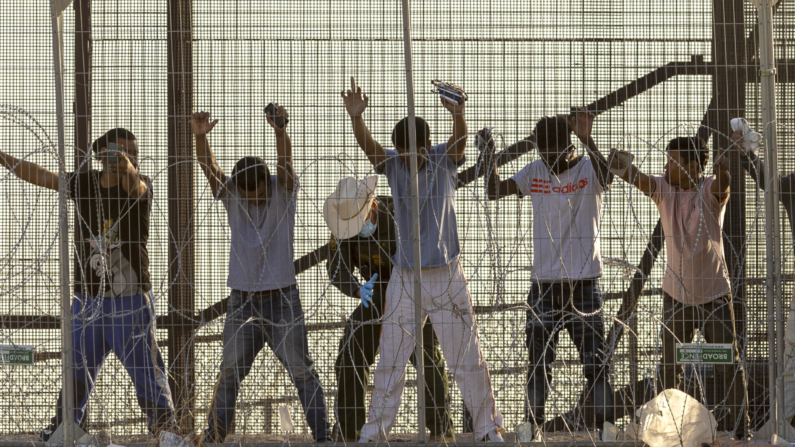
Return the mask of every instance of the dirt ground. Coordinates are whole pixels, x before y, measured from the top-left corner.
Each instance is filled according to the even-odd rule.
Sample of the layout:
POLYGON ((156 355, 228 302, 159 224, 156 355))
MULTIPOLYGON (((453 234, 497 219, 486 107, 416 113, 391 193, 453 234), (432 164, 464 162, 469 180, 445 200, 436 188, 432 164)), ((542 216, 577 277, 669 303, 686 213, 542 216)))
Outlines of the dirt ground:
MULTIPOLYGON (((274 444, 297 443, 311 443, 313 439, 308 435, 259 434, 255 435, 230 435, 225 442, 231 444, 251 444, 270 443, 274 444)), ((572 434, 572 433, 558 432, 554 433, 546 433, 545 442, 574 442, 579 441, 585 443, 591 442, 595 433, 590 434, 585 432, 572 434)), ((148 435, 123 435, 119 436, 111 436, 110 442, 117 445, 144 444, 155 445, 156 441, 148 435)), ((11 441, 34 442, 38 440, 35 434, 11 434, 0 436, 0 442, 11 441)), ((389 436, 389 442, 411 442, 416 441, 416 434, 394 433, 389 436)), ((456 443, 470 443, 475 442, 473 434, 456 434, 456 443)), ((503 433, 506 443, 515 444, 517 440, 515 433, 503 433)), ((635 441, 634 437, 625 435, 622 431, 618 437, 617 441, 635 441)), ((725 441, 730 439, 729 433, 719 433, 719 439, 725 441)))

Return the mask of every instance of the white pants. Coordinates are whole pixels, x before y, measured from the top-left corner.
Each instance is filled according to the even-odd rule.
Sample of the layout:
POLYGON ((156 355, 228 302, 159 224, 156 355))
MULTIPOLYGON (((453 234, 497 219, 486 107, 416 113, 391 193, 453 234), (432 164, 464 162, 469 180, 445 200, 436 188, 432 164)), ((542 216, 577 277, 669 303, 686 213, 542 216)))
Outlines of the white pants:
MULTIPOLYGON (((476 323, 464 273, 459 261, 455 260, 444 267, 422 269, 422 300, 423 318, 429 316, 442 349, 447 366, 452 373, 462 395, 464 403, 472 416, 475 439, 480 439, 493 430, 502 430, 502 417, 495 404, 488 368, 480 349, 476 323)), ((374 388, 371 400, 368 422, 362 427, 360 442, 385 441, 395 421, 400 405, 405 382, 406 366, 415 344, 415 312, 413 271, 394 268, 387 289, 380 344, 380 360, 374 374, 374 388)))

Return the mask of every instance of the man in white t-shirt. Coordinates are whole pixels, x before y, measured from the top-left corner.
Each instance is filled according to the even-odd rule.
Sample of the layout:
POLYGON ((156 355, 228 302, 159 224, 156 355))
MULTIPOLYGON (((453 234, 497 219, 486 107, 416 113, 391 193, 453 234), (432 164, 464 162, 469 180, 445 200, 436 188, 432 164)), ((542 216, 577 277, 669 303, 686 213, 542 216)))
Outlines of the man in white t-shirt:
MULTIPOLYGON (((482 153, 487 193, 491 201, 514 195, 531 197, 533 210, 533 282, 528 298, 526 341, 530 357, 527 387, 527 421, 535 424, 534 440, 539 440, 544 422, 544 410, 560 331, 565 328, 579 352, 588 392, 592 399, 596 427, 613 420, 613 392, 608 380, 609 368, 604 326, 601 314, 602 302, 599 280, 602 274, 599 239, 601 208, 605 191, 612 180, 606 161, 590 136, 595 116, 579 108, 568 116, 545 117, 538 122, 532 136, 518 143, 536 145, 541 158, 527 165, 510 179, 501 181, 496 168, 493 139, 488 141, 482 153), (590 155, 576 156, 571 140, 572 131, 587 148, 590 155)), ((485 137, 485 129, 479 136, 485 137)))
POLYGON ((621 178, 636 187, 654 202, 660 213, 667 256, 663 286, 663 324, 662 339, 663 351, 662 384, 665 389, 681 389, 681 376, 685 366, 676 362, 675 348, 677 343, 690 343, 697 329, 708 343, 724 343, 734 345, 733 364, 714 365, 714 376, 723 381, 723 395, 716 395, 715 405, 725 404, 731 415, 736 438, 743 439, 748 421, 743 405, 745 383, 738 346, 738 334, 743 332, 740 303, 733 300, 723 247, 722 226, 726 204, 729 198, 731 177, 729 170, 728 155, 719 157, 714 166, 715 176, 702 175, 709 156, 707 145, 703 139, 695 137, 679 137, 671 140, 666 148, 667 162, 664 167, 664 175, 654 176, 646 175, 633 165, 627 165, 611 152, 612 167, 623 172, 621 178))

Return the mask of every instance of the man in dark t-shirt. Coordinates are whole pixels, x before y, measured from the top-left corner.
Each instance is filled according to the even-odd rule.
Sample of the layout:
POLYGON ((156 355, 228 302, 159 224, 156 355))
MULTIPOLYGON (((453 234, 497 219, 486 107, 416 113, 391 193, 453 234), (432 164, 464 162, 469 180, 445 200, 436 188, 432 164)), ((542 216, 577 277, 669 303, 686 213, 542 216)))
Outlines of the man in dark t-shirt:
POLYGON ((146 185, 147 192, 140 198, 131 198, 120 184, 109 187, 102 187, 101 171, 80 172, 69 178, 68 191, 77 208, 79 223, 79 235, 77 243, 77 253, 82 269, 76 269, 74 274, 75 292, 92 296, 113 297, 140 295, 150 291, 149 258, 146 244, 148 239, 151 201, 151 179, 140 174, 140 181, 146 185))
MULTIPOLYGON (((78 230, 75 243, 78 264, 74 276, 74 297, 72 305, 73 359, 75 394, 75 422, 80 424, 84 418, 86 403, 105 359, 113 351, 131 377, 141 409, 147 414, 151 432, 175 430, 174 406, 166 375, 164 362, 156 341, 155 312, 149 272, 149 258, 147 248, 151 204, 153 195, 151 180, 137 172, 138 145, 135 136, 127 129, 110 130, 93 144, 92 149, 103 163, 103 171, 92 170, 69 175, 67 190, 70 198, 75 204, 78 230)), ((37 165, 0 152, 0 163, 24 181, 53 190, 59 191, 59 176, 37 165)), ((62 396, 59 396, 56 416, 39 437, 46 442, 62 420, 62 396)))

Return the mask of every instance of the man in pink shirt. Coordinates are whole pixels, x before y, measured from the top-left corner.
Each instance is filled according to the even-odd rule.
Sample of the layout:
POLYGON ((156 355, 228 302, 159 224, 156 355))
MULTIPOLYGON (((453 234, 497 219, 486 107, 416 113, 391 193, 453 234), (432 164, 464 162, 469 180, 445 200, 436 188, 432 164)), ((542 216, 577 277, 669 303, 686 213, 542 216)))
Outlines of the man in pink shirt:
POLYGON ((610 154, 611 169, 652 199, 659 210, 667 249, 667 260, 663 282, 664 306, 662 343, 663 347, 662 385, 666 389, 681 388, 681 376, 684 366, 676 363, 676 343, 690 343, 697 329, 707 342, 733 344, 734 364, 715 365, 714 376, 723 382, 724 393, 714 405, 725 405, 730 412, 737 440, 744 437, 747 420, 742 409, 744 394, 744 375, 741 367, 736 334, 741 331, 739 317, 742 310, 740 303, 734 302, 723 250, 722 229, 725 207, 729 197, 731 176, 727 156, 720 156, 714 166, 714 176, 704 176, 702 172, 708 161, 708 150, 705 140, 694 137, 681 137, 672 139, 666 148, 667 162, 662 176, 648 176, 632 165, 626 166, 613 149, 610 154))

